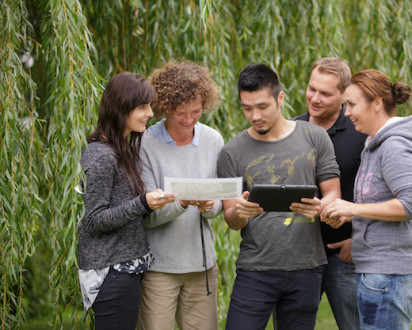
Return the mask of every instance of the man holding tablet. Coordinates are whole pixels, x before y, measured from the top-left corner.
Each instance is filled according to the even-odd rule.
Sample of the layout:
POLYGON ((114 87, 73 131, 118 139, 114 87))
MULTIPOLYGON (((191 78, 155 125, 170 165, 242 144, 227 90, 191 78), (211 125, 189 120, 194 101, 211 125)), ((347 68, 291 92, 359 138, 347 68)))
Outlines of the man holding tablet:
POLYGON ((321 200, 314 198, 303 198, 301 203, 293 203, 290 208, 290 212, 264 212, 262 207, 257 203, 248 201, 249 191, 254 184, 308 185, 317 184, 324 201, 340 196, 339 170, 335 157, 333 146, 325 130, 308 122, 287 120, 282 116, 281 107, 284 101, 284 96, 276 73, 265 64, 248 65, 240 74, 238 84, 239 96, 244 114, 252 127, 242 132, 224 146, 221 152, 218 164, 219 177, 244 177, 244 192, 238 200, 223 200, 225 220, 231 229, 242 230, 242 239, 237 265, 237 275, 234 285, 227 318, 226 329, 265 329, 272 310, 276 305, 278 329, 313 329, 316 321, 316 314, 319 302, 323 268, 327 261, 321 237, 319 222, 317 218, 321 208, 321 200))

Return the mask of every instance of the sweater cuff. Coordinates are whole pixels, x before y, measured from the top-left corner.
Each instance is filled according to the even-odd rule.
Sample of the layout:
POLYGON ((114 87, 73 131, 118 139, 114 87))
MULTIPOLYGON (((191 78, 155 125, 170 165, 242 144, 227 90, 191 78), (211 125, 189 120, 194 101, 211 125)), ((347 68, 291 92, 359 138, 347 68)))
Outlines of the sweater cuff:
POLYGON ((145 208, 149 213, 149 214, 153 212, 153 211, 149 206, 147 202, 146 195, 146 193, 140 195, 140 199, 142 203, 145 208))

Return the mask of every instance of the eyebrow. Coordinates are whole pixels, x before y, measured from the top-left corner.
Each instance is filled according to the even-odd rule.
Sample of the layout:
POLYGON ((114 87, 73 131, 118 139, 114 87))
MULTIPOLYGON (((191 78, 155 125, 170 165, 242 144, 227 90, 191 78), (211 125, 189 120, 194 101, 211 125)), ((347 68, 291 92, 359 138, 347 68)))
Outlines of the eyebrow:
MULTIPOLYGON (((202 111, 202 107, 197 108, 193 109, 192 108, 191 112, 200 111, 202 111)), ((185 111, 180 111, 176 110, 175 113, 178 114, 182 114, 187 112, 185 111)))
POLYGON ((241 106, 257 106, 266 105, 270 103, 268 102, 261 102, 259 103, 253 104, 249 104, 241 103, 241 106))
POLYGON ((308 84, 308 88, 315 90, 316 90, 321 93, 326 94, 334 94, 329 91, 324 90, 319 88, 317 88, 314 86, 310 84, 308 84))

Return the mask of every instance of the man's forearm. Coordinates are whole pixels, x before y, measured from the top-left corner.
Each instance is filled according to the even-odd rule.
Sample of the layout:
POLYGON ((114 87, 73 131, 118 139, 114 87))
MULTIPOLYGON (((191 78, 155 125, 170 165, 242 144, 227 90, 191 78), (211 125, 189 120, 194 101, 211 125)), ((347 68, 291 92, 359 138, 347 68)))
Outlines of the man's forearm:
POLYGON ((224 214, 225 220, 230 228, 234 230, 238 230, 242 229, 247 225, 248 221, 248 219, 244 219, 239 217, 236 211, 236 207, 230 207, 232 208, 225 209, 224 214))

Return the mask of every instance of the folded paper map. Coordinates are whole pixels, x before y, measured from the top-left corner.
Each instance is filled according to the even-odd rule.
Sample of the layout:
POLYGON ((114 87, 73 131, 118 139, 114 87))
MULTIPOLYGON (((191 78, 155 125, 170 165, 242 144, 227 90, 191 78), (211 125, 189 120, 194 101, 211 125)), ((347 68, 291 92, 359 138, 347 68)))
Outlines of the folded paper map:
POLYGON ((177 198, 181 200, 205 200, 228 199, 234 199, 239 197, 242 193, 242 177, 230 178, 173 178, 165 177, 164 182, 164 191, 167 193, 172 193, 177 194, 177 198))

